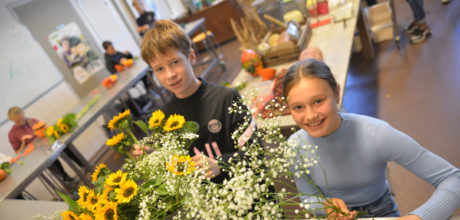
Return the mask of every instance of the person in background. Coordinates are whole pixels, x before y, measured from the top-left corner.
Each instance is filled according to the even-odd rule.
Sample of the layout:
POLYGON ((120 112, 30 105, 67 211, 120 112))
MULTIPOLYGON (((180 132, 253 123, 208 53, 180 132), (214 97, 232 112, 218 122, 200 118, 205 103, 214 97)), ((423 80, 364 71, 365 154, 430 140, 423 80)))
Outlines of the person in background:
MULTIPOLYGON (((349 216, 335 213, 327 217, 336 217, 340 219, 353 219, 357 211, 364 211, 368 214, 362 217, 395 217, 399 216, 398 208, 390 192, 385 174, 387 163, 392 160, 437 188, 430 198, 416 209, 400 219, 429 220, 448 219, 453 212, 460 207, 460 170, 445 160, 424 148, 413 139, 384 121, 363 115, 339 112, 339 95, 340 88, 328 66, 322 62, 314 59, 306 59, 296 63, 287 71, 284 82, 283 93, 287 99, 288 107, 295 122, 301 129, 289 137, 289 141, 297 142, 298 147, 305 145, 319 146, 315 153, 318 164, 311 168, 307 178, 304 173, 300 176, 294 175, 294 179, 299 192, 306 193, 300 198, 302 202, 311 201, 317 201, 316 197, 308 195, 323 193, 327 199, 319 200, 320 204, 310 204, 310 208, 318 210, 318 215, 324 215, 333 211, 325 206, 332 203, 349 216), (315 183, 319 188, 311 187, 307 179, 315 183)), ((302 160, 301 156, 305 157, 309 152, 300 150, 295 161, 302 160)), ((295 174, 297 169, 294 165, 290 170, 295 174)))
MULTIPOLYGON (((8 139, 17 155, 30 143, 36 138, 32 126, 34 124, 40 122, 36 119, 32 118, 26 118, 22 109, 19 107, 13 106, 8 111, 8 119, 15 123, 11 129, 8 134, 8 139)), ((75 185, 77 182, 77 180, 69 176, 65 171, 61 163, 57 160, 50 166, 50 170, 55 173, 62 177, 64 181, 67 185, 75 185)), ((66 148, 65 151, 69 157, 73 160, 80 166, 82 166, 81 162, 73 153, 70 149, 66 148)))
POLYGON ((140 15, 136 20, 137 26, 137 31, 142 38, 146 32, 152 27, 155 21, 155 13, 152 11, 145 11, 145 8, 142 1, 140 0, 133 0, 133 5, 139 14, 140 15))
POLYGON ((105 59, 106 64, 106 68, 108 69, 111 74, 115 74, 118 70, 114 67, 117 65, 122 65, 123 62, 127 59, 131 59, 133 58, 132 54, 127 51, 127 50, 123 53, 116 51, 113 45, 110 41, 104 41, 102 45, 105 51, 104 57, 105 59))
MULTIPOLYGON (((406 0, 410 7, 413 13, 414 20, 409 26, 404 29, 409 38, 410 42, 414 44, 419 43, 423 41, 431 35, 431 31, 426 22, 425 17, 425 12, 423 6, 423 0, 406 0)), ((366 0, 368 7, 377 4, 377 0, 366 0)), ((442 3, 445 4, 449 3, 449 0, 442 0, 442 3)))
POLYGON ((425 19, 426 17, 425 12, 423 6, 423 0, 406 0, 410 6, 413 13, 414 19, 414 20, 405 30, 409 37, 410 42, 414 44, 419 43, 423 41, 428 37, 431 35, 431 31, 427 24, 425 19))

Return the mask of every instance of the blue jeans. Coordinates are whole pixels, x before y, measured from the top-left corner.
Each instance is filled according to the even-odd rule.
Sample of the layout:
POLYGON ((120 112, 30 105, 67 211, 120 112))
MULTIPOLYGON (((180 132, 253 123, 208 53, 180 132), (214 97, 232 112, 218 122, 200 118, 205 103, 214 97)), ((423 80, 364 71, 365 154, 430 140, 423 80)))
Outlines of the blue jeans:
POLYGON ((425 13, 423 7, 423 0, 406 0, 410 6, 414 16, 414 20, 420 23, 423 23, 425 18, 425 13))
POLYGON ((388 188, 387 190, 383 196, 376 201, 368 205, 361 206, 357 207, 349 207, 350 212, 351 211, 355 211, 368 212, 364 215, 360 215, 359 217, 367 218, 376 217, 399 217, 400 215, 397 204, 395 202, 393 197, 389 191, 388 188))

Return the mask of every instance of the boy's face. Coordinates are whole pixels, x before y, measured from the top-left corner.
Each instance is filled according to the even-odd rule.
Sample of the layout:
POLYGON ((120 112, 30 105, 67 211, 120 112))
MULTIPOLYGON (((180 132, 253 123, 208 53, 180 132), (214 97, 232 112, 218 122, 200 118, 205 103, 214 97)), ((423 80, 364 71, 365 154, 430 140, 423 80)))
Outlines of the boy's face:
POLYGON ((15 124, 20 125, 24 124, 24 114, 20 113, 16 114, 15 114, 10 117, 10 120, 15 123, 15 124))
POLYGON ((180 98, 184 98, 188 97, 194 93, 198 87, 198 81, 194 73, 192 65, 194 64, 195 60, 195 54, 192 48, 187 56, 178 49, 174 48, 170 48, 165 55, 161 54, 157 55, 154 60, 149 63, 156 76, 160 82, 165 88, 174 93, 176 97, 180 98))
POLYGON ((115 50, 113 46, 114 45, 109 45, 106 50, 106 53, 110 55, 114 55, 115 54, 115 50))

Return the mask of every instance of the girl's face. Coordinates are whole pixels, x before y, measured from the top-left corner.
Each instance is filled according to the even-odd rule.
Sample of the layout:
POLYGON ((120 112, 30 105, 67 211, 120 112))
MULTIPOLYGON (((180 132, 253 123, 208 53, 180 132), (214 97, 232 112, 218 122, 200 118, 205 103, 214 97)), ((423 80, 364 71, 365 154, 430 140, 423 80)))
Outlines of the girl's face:
MULTIPOLYGON (((306 131, 313 137, 322 137, 330 135, 339 128, 341 121, 338 111, 338 100, 339 95, 333 91, 326 80, 315 77, 302 77, 302 79, 290 89, 287 96, 288 106, 293 117, 298 126, 306 131)), ((340 91, 338 87, 336 91, 340 91)))

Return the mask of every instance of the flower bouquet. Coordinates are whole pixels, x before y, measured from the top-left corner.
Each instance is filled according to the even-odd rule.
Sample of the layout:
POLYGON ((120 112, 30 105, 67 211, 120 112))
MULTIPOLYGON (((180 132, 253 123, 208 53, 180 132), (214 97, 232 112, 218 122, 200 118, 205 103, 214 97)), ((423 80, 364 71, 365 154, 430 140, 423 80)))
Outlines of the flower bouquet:
POLYGON ((57 123, 46 128, 46 130, 45 134, 48 139, 49 143, 52 144, 63 135, 72 132, 78 125, 75 119, 75 117, 76 117, 74 113, 69 113, 59 119, 57 123))
POLYGON ((92 175, 92 183, 94 184, 94 188, 90 189, 85 186, 80 186, 78 192, 79 198, 76 202, 66 195, 59 192, 59 194, 69 206, 69 210, 62 212, 61 216, 65 219, 134 219, 138 213, 138 204, 139 190, 140 190, 136 182, 128 174, 121 171, 113 172, 105 166, 102 162, 96 169, 92 175))
MULTIPOLYGON (((318 200, 299 202, 299 197, 307 195, 297 192, 291 176, 296 175, 308 178, 310 168, 318 163, 314 153, 317 147, 306 144, 300 146, 286 140, 282 134, 277 117, 262 120, 263 124, 251 137, 245 136, 245 130, 256 123, 241 101, 233 104, 228 114, 247 114, 246 120, 235 131, 232 136, 234 143, 238 150, 226 163, 219 161, 220 169, 229 176, 223 183, 213 183, 209 177, 205 177, 206 161, 198 167, 188 154, 190 145, 197 137, 198 123, 187 121, 183 116, 174 114, 167 119, 161 110, 155 111, 147 123, 133 121, 128 110, 116 116, 109 122, 108 127, 119 132, 115 136, 107 141, 107 145, 121 153, 128 154, 133 144, 150 147, 153 151, 136 159, 127 160, 120 171, 112 173, 101 164, 92 175, 95 188, 91 190, 83 186, 79 192, 81 198, 75 203, 68 199, 69 209, 62 216, 71 216, 75 219, 79 218, 130 219, 163 219, 167 218, 180 219, 252 219, 311 218, 319 208, 311 208, 316 204, 323 204, 326 198, 323 194, 314 195, 318 200), (131 130, 135 124, 148 135, 138 141, 131 130), (291 173, 291 167, 296 167, 296 173, 291 173), (299 155, 299 151, 309 152, 299 155), (136 180, 137 184, 133 181, 125 183, 130 180, 136 180)), ((340 212, 333 204, 324 206, 340 212)), ((317 187, 313 182, 309 181, 312 187, 317 187)))

